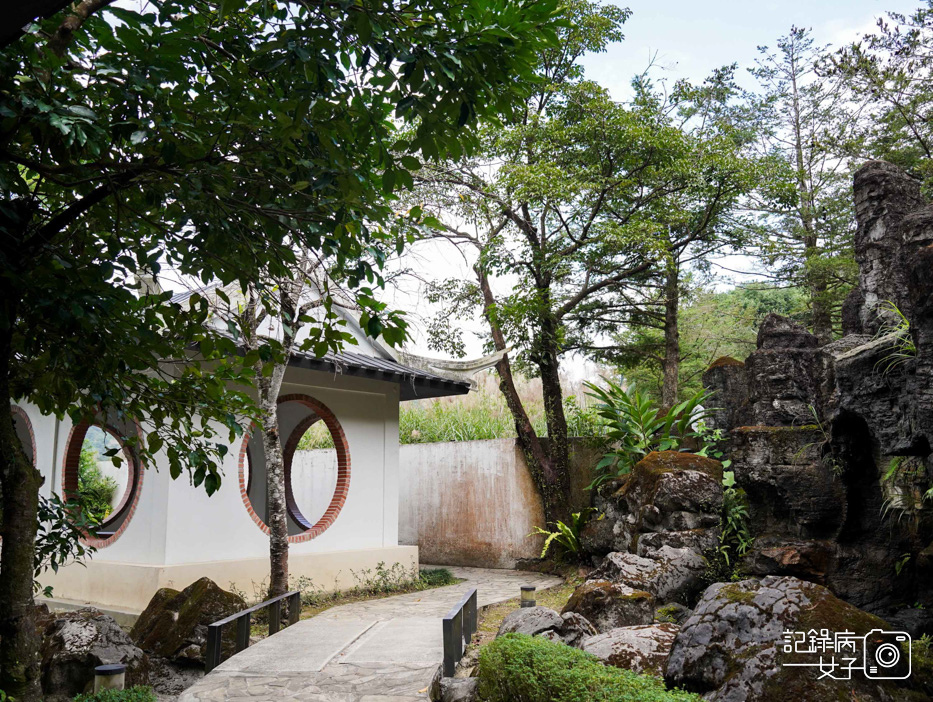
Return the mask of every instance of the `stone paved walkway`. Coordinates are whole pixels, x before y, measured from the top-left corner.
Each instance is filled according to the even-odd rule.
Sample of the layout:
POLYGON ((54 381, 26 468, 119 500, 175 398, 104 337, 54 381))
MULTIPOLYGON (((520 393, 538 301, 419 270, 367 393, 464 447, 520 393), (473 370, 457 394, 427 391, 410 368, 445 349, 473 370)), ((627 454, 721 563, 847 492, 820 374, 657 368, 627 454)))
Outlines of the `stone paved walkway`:
POLYGON ((426 699, 424 692, 442 659, 441 619, 471 587, 477 587, 479 607, 519 596, 519 585, 528 584, 543 588, 559 584, 561 579, 551 576, 516 571, 469 568, 449 568, 453 573, 467 581, 457 585, 335 607, 315 617, 300 622, 230 658, 179 697, 178 702, 269 700, 294 700, 304 702, 406 702, 426 699))

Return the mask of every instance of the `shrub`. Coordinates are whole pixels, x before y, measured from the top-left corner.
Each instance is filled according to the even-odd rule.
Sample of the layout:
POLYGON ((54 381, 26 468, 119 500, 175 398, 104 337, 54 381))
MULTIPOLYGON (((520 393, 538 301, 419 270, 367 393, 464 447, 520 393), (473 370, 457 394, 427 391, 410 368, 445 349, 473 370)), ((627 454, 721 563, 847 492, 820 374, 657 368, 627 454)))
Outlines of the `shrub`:
POLYGON ((419 574, 421 583, 424 587, 429 588, 439 587, 454 584, 460 581, 447 568, 437 568, 435 569, 421 569, 419 574))
POLYGON ((79 695, 73 698, 75 702, 157 702, 157 698, 151 687, 145 686, 135 686, 124 690, 103 690, 97 693, 87 693, 79 695))
POLYGON ((701 701, 699 696, 677 690, 668 690, 661 679, 603 665, 594 656, 562 644, 520 634, 506 634, 482 648, 479 661, 479 699, 484 702, 678 702, 701 701))

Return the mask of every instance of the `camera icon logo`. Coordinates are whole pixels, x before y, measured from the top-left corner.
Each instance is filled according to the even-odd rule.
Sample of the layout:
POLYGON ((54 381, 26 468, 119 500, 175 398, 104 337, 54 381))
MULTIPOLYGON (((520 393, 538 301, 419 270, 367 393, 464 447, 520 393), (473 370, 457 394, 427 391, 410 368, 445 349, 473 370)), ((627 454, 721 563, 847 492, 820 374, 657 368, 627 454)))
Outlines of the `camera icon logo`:
POLYGON ((909 678, 911 674, 911 638, 908 633, 899 631, 887 631, 875 628, 865 635, 863 648, 864 658, 864 674, 868 679, 885 680, 901 680, 909 678))

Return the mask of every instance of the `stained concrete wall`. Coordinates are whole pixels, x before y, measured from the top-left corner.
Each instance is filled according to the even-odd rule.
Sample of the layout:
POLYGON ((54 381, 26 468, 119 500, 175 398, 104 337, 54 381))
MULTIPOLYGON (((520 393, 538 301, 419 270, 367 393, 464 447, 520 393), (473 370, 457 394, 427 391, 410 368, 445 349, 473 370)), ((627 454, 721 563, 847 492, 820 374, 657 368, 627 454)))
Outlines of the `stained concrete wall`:
MULTIPOLYGON (((542 504, 522 455, 514 439, 405 445, 400 447, 399 510, 399 544, 418 545, 421 563, 511 568, 518 560, 539 557, 543 541, 541 536, 531 536, 534 527, 545 525, 542 504)), ((592 468, 598 460, 599 451, 576 439, 572 454, 572 502, 575 511, 589 504, 590 496, 584 489, 592 480, 592 468)))

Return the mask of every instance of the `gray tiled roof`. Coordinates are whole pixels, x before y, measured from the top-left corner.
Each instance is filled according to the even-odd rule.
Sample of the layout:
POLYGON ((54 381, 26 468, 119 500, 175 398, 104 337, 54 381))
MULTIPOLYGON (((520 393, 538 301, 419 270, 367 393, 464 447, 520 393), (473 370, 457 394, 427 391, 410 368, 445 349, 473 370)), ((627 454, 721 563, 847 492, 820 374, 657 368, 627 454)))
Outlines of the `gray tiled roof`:
POLYGON ((335 353, 329 352, 322 358, 301 352, 292 355, 290 365, 322 371, 400 383, 400 397, 401 401, 453 395, 466 394, 471 387, 468 381, 450 379, 422 370, 403 365, 394 361, 345 351, 335 353))

